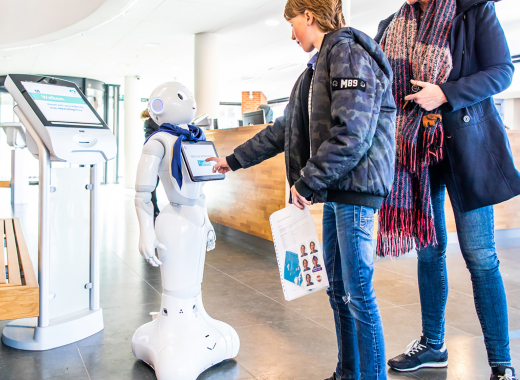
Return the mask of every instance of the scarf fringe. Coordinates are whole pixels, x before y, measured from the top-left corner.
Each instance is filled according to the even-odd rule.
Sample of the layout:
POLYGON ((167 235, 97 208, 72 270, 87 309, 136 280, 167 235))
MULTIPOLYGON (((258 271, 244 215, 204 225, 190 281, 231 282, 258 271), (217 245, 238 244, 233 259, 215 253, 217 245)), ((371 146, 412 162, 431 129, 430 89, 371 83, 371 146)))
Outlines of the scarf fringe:
POLYGON ((398 257, 409 252, 414 249, 414 245, 418 250, 429 245, 437 246, 438 244, 432 216, 424 215, 421 209, 404 209, 384 204, 379 213, 379 226, 377 240, 377 248, 376 253, 378 257, 384 257, 389 256, 394 257, 398 257))

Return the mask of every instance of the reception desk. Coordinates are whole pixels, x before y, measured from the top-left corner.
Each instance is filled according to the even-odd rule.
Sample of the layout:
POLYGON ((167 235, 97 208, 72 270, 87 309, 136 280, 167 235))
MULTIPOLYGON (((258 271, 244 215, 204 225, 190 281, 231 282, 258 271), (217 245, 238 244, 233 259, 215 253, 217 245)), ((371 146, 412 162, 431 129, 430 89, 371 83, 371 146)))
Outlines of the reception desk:
MULTIPOLYGON (((289 195, 289 190, 286 179, 284 155, 281 154, 254 167, 227 174, 226 180, 207 183, 205 187, 205 193, 208 200, 208 209, 211 221, 266 239, 272 240, 269 217, 272 213, 286 206, 289 195)), ((232 129, 206 131, 207 139, 214 142, 220 156, 224 157, 232 153, 235 147, 247 141, 266 126, 249 126, 232 129)), ((495 206, 495 226, 497 230, 506 229, 520 228, 520 196, 509 201, 495 206)), ((508 131, 511 146, 516 166, 520 169, 520 131, 508 131)), ((322 232, 322 219, 323 204, 310 206, 320 237, 322 232)), ((446 198, 446 217, 448 232, 456 232, 454 217, 448 197, 446 198)))

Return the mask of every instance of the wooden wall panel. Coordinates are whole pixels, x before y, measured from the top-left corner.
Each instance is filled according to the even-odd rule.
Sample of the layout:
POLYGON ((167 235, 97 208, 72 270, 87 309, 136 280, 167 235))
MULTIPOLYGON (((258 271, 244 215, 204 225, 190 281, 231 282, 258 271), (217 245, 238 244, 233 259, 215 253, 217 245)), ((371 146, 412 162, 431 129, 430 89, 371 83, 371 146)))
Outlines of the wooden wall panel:
MULTIPOLYGON (((289 196, 289 190, 285 175, 284 154, 279 155, 252 168, 228 174, 226 180, 206 184, 205 190, 211 220, 253 235, 272 240, 268 218, 274 212, 286 206, 289 196)), ((207 139, 214 142, 221 157, 231 154, 234 148, 247 140, 264 128, 264 126, 253 126, 226 130, 206 131, 207 139)), ((505 229, 520 228, 520 196, 495 206, 495 226, 496 230, 505 229)), ((512 151, 516 166, 520 169, 520 131, 508 131, 512 151)), ((323 204, 310 206, 320 238, 322 238, 322 220, 323 204)), ((448 232, 456 232, 454 217, 448 195, 446 195, 446 220, 448 232)), ((377 236, 377 220, 376 229, 374 236, 377 236)))

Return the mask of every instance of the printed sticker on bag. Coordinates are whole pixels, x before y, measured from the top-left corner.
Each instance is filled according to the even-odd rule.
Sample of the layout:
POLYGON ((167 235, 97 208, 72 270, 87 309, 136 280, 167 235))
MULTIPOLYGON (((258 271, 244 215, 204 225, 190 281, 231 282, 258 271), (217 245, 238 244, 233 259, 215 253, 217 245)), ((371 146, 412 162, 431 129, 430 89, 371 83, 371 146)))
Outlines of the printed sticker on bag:
POLYGON ((366 88, 367 84, 366 81, 359 78, 332 78, 332 91, 345 90, 360 90, 366 93, 366 88))

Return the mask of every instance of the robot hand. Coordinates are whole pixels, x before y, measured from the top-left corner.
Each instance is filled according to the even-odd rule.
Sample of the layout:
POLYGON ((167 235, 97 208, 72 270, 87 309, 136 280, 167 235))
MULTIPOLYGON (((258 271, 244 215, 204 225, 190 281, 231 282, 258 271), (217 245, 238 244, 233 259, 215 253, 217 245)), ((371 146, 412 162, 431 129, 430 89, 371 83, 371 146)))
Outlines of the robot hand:
POLYGON ((214 230, 212 226, 211 227, 207 233, 207 250, 208 252, 214 249, 216 244, 216 235, 214 230))
POLYGON ((139 245, 139 249, 140 253, 147 262, 151 265, 155 267, 162 265, 162 263, 155 254, 155 248, 159 248, 165 250, 166 250, 166 246, 162 244, 156 239, 154 239, 153 242, 145 241, 146 242, 140 241, 139 245))

